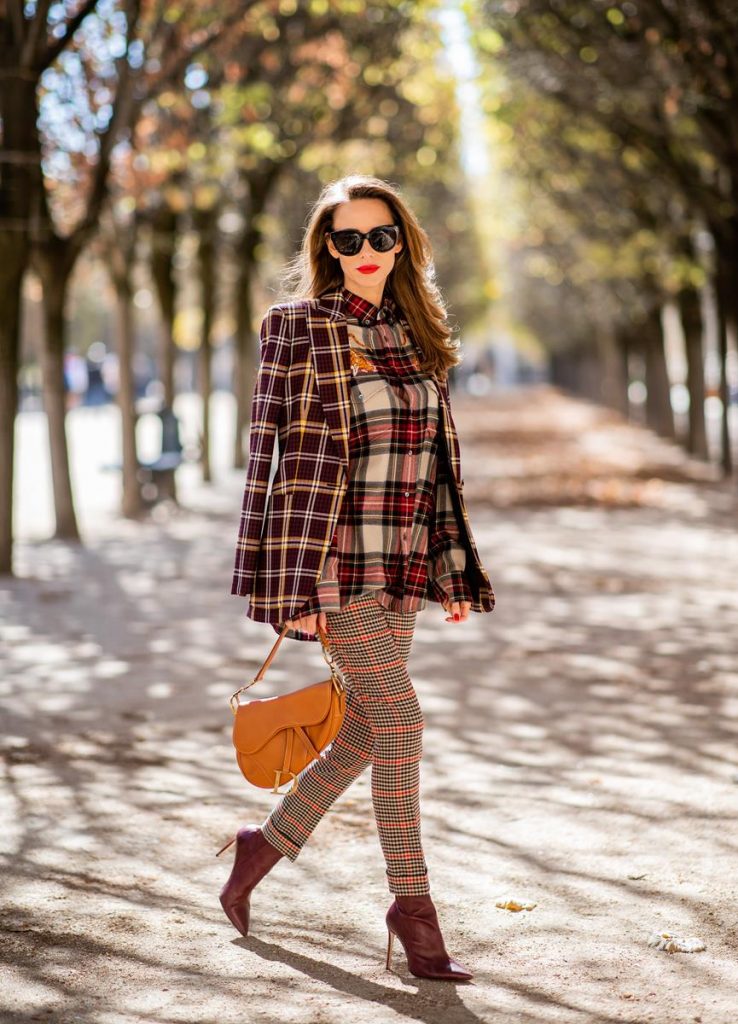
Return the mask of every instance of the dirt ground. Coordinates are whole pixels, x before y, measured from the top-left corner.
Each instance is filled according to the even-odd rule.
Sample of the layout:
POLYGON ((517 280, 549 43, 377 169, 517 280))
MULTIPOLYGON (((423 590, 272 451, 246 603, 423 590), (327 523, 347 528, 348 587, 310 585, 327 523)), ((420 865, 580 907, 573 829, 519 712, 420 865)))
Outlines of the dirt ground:
MULTIPOLYGON (((221 469, 214 489, 200 487, 194 466, 181 471, 182 510, 161 509, 144 525, 125 522, 106 511, 94 486, 80 500, 87 546, 38 541, 33 513, 43 489, 23 480, 19 578, 0 585, 2 628, 2 953, 0 1011, 1 1024, 51 1020, 55 1024, 393 1024, 397 1022, 571 1024, 729 1024, 738 1013, 738 623, 736 490, 665 442, 601 409, 539 387, 486 398, 455 397, 470 522, 498 599, 494 612, 453 626, 436 605, 420 613, 410 668, 427 721, 421 780, 424 842, 434 897, 450 952, 476 972, 473 983, 457 986, 413 978, 396 943, 393 972, 384 971, 388 895, 366 773, 331 809, 294 865, 282 860, 253 894, 251 937, 240 938, 217 903, 233 854, 213 855, 242 822, 261 822, 277 798, 243 781, 232 754, 228 695, 255 673, 277 637, 271 628, 245 619, 245 603, 228 592, 243 474, 221 469), (647 944, 654 929, 704 940, 704 952, 668 954, 647 944), (534 910, 515 913, 494 906, 507 897, 534 902, 534 910)), ((309 683, 327 674, 318 645, 284 641, 259 694, 279 693, 300 672, 309 683)))

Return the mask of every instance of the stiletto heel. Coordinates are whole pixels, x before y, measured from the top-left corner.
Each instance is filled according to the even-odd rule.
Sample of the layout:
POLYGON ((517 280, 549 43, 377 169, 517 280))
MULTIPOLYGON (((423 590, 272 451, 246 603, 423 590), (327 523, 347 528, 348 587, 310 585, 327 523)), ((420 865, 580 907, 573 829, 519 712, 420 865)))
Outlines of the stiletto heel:
POLYGON ((217 852, 215 856, 217 857, 227 849, 235 842, 237 838, 237 833, 217 852))
POLYGON ((464 982, 474 976, 462 965, 450 957, 445 947, 436 911, 429 894, 415 896, 397 896, 386 914, 386 922, 389 934, 386 967, 390 970, 390 958, 393 940, 395 934, 404 948, 410 972, 417 977, 464 982))
POLYGON ((388 941, 386 961, 386 970, 390 970, 390 965, 391 959, 392 949, 394 938, 394 934, 388 927, 388 941))

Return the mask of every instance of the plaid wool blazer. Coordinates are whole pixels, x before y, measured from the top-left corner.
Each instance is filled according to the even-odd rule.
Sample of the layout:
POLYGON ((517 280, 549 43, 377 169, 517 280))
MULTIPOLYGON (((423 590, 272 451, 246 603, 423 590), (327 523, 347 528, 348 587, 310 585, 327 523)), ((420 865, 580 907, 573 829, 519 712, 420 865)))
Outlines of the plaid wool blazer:
MULTIPOLYGON (((248 460, 231 589, 233 595, 251 597, 246 615, 256 621, 271 623, 277 633, 313 594, 331 544, 348 481, 352 378, 349 340, 340 287, 315 297, 270 305, 260 328, 260 359, 252 402, 248 460), (278 463, 271 481, 275 438, 278 445, 278 463)), ((465 506, 459 441, 451 412, 447 382, 440 382, 441 415, 438 456, 446 460, 462 544, 467 549, 466 575, 473 597, 471 608, 477 612, 491 611, 496 603, 492 585, 480 559, 465 506)), ((297 639, 318 640, 315 635, 295 630, 285 634, 297 639)), ((427 599, 439 602, 429 584, 427 599)))

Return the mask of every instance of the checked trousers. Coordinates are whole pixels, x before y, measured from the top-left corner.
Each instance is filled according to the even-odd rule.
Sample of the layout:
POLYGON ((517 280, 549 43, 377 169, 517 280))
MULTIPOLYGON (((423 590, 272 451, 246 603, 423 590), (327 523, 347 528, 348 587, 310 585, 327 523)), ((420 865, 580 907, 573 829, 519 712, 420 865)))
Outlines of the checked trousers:
POLYGON ((373 808, 391 894, 416 895, 430 893, 427 870, 421 843, 419 795, 419 780, 424 720, 407 668, 417 612, 396 613, 383 608, 368 591, 338 612, 327 612, 326 629, 329 649, 341 669, 346 685, 346 709, 341 728, 327 751, 299 774, 294 788, 283 796, 261 826, 265 838, 291 861, 295 860, 303 846, 332 803, 371 765, 371 791, 373 808))

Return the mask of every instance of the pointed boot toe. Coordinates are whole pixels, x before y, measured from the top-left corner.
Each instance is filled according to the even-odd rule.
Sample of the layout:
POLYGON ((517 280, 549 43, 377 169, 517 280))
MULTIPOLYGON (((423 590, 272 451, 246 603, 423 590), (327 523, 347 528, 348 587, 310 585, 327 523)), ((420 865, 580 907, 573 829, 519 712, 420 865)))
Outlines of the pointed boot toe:
POLYGON ((252 890, 281 858, 283 854, 270 844, 259 827, 244 827, 235 835, 236 851, 231 875, 220 892, 220 903, 226 915, 237 930, 244 936, 248 936, 250 921, 250 898, 252 890))
POLYGON ((393 940, 398 937, 407 957, 408 969, 416 977, 438 980, 465 981, 472 979, 474 975, 461 964, 451 958, 446 950, 435 908, 429 895, 407 897, 397 896, 387 913, 388 942, 386 966, 390 970, 393 940))

